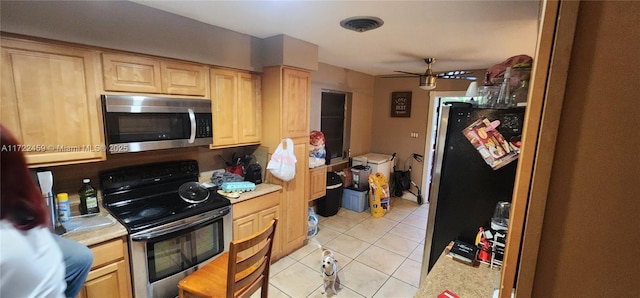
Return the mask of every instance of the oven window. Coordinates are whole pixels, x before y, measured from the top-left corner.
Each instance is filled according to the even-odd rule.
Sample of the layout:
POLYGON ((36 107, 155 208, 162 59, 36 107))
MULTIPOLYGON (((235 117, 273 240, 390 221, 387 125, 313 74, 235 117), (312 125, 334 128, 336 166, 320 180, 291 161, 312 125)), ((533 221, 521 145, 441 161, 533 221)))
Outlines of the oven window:
POLYGON ((156 242, 148 243, 148 262, 150 283, 155 281, 182 271, 184 268, 188 268, 185 263, 190 262, 190 257, 186 255, 183 246, 186 237, 182 236, 178 237, 156 242))
POLYGON ((224 250, 224 245, 223 220, 221 218, 214 221, 186 229, 160 238, 147 241, 147 260, 150 283, 186 270, 220 253, 224 250))
POLYGON ((210 225, 198 229, 194 232, 195 242, 194 240, 195 247, 195 251, 194 255, 197 263, 204 261, 218 254, 223 251, 224 247, 222 242, 223 234, 223 225, 222 220, 219 220, 210 225))
POLYGON ((190 121, 186 113, 107 113, 107 130, 110 143, 125 143, 130 142, 153 141, 182 139, 189 138, 190 134, 190 121))

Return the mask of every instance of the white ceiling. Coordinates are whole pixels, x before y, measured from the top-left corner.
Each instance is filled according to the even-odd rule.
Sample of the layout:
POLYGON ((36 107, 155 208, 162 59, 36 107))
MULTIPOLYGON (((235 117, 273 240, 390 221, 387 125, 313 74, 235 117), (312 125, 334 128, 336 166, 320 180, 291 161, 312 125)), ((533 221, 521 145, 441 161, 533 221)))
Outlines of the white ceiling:
POLYGON ((466 1, 422 1, 134 1, 141 4, 213 25, 260 38, 283 34, 318 45, 320 62, 342 67, 373 75, 393 75, 395 70, 423 73, 427 67, 422 58, 431 57, 437 58, 432 69, 437 72, 459 69, 476 69, 487 68, 515 55, 522 54, 534 56, 537 34, 539 1, 519 0, 515 1, 482 0, 466 1), (383 19, 384 25, 376 30, 360 33, 344 29, 339 24, 341 20, 356 16, 373 16, 383 19))

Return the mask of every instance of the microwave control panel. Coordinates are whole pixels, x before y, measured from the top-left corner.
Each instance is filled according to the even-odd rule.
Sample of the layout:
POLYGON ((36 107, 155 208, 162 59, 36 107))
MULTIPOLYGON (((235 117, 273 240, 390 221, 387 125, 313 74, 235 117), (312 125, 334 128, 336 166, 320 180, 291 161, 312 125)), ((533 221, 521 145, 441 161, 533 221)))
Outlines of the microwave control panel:
POLYGON ((199 138, 212 137, 212 119, 211 114, 207 114, 206 113, 202 114, 196 114, 196 138, 199 138))

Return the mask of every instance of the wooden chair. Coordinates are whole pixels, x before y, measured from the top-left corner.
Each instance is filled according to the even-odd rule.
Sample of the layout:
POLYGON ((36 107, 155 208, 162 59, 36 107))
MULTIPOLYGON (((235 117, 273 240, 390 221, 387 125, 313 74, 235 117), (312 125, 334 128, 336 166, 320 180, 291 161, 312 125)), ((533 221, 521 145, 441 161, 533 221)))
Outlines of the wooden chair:
POLYGON ((271 254, 274 236, 278 219, 273 219, 265 229, 249 237, 231 242, 229 252, 225 252, 217 258, 181 280, 178 284, 180 297, 248 297, 261 287, 261 298, 267 298, 269 283, 269 271, 271 259, 271 254), (243 258, 237 256, 241 252, 248 256, 243 258))

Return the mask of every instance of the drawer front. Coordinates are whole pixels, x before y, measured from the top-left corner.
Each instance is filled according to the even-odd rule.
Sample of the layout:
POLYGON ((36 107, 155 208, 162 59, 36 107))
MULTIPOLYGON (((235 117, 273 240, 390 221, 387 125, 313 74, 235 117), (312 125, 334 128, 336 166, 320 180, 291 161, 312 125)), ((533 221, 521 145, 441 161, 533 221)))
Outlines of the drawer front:
POLYGON ((93 246, 90 247, 90 248, 94 256, 94 260, 92 265, 92 269, 102 266, 106 264, 111 263, 124 258, 124 243, 121 238, 93 246))
POLYGON ((277 191, 261 196, 241 202, 233 204, 233 219, 235 220, 258 212, 274 206, 279 205, 280 201, 281 191, 277 191))

